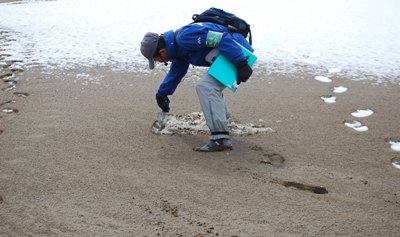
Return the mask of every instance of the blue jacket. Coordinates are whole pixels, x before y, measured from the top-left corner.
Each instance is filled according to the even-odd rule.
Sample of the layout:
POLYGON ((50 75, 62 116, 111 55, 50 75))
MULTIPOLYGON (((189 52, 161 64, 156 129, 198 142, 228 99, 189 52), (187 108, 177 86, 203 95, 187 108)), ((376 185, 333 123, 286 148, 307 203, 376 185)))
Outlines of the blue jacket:
POLYGON ((219 43, 218 48, 223 55, 232 63, 236 63, 245 59, 241 49, 234 41, 237 42, 253 52, 254 51, 244 37, 239 33, 228 33, 226 27, 211 23, 195 23, 184 26, 176 31, 168 31, 164 33, 164 37, 167 51, 167 60, 172 62, 170 69, 159 88, 156 96, 171 95, 175 92, 178 85, 186 74, 190 64, 197 66, 211 66, 205 59, 206 55, 214 48, 206 47, 206 39, 208 31, 223 32, 222 38, 219 43))

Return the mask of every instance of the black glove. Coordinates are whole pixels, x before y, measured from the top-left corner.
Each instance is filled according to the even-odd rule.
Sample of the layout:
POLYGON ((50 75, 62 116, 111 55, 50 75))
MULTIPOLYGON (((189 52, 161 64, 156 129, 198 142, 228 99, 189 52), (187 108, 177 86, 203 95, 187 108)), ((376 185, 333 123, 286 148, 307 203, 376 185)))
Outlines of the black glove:
POLYGON ((157 103, 159 107, 164 111, 162 112, 169 112, 170 108, 169 107, 170 100, 169 99, 166 95, 164 96, 156 96, 157 103))
POLYGON ((246 82, 252 74, 253 70, 252 69, 248 64, 246 60, 244 60, 235 64, 237 71, 237 82, 238 86, 241 82, 246 82))

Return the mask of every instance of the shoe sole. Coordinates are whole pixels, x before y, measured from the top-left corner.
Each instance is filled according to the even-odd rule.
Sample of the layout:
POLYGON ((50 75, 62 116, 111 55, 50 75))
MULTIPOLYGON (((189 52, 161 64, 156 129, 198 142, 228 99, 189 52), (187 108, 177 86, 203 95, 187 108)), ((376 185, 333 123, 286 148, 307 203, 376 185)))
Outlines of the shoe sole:
POLYGON ((203 150, 202 147, 198 147, 192 149, 195 151, 200 152, 219 152, 233 150, 233 147, 227 146, 226 145, 223 149, 209 150, 203 150))

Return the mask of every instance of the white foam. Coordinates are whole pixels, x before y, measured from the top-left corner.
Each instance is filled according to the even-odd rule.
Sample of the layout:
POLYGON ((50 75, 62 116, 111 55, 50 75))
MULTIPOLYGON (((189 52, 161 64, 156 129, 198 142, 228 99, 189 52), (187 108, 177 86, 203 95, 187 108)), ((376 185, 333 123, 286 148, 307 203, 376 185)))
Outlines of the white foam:
POLYGON ((362 125, 362 123, 358 121, 353 121, 349 122, 345 122, 344 125, 355 130, 359 132, 363 132, 368 131, 368 127, 364 125, 362 125))
POLYGON ((334 96, 322 96, 321 99, 326 103, 336 103, 336 97, 334 96))
POLYGON ((398 141, 389 141, 390 146, 392 150, 396 151, 400 151, 400 142, 398 141))
POLYGON ((371 109, 361 110, 362 109, 358 110, 355 112, 351 113, 351 115, 355 117, 360 118, 371 116, 374 113, 371 109))
POLYGON ((315 79, 322 82, 327 83, 329 83, 333 81, 327 77, 323 76, 315 76, 315 79))
POLYGON ((334 88, 333 92, 336 93, 343 93, 347 91, 348 89, 348 88, 341 86, 337 87, 334 87, 334 88))

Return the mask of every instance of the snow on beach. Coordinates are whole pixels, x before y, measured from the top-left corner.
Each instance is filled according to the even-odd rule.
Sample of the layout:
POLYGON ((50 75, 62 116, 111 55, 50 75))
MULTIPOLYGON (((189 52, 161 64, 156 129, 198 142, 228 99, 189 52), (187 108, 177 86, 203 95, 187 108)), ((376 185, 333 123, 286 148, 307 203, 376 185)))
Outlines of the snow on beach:
POLYGON ((397 25, 400 20, 397 10, 400 6, 400 2, 395 0, 380 1, 312 0, 297 1, 293 0, 284 1, 274 0, 248 2, 248 7, 243 8, 243 2, 234 2, 226 0, 215 1, 205 0, 191 4, 178 1, 137 2, 125 0, 92 0, 80 1, 76 0, 36 1, 31 0, 18 4, 0 4, 0 30, 12 33, 15 40, 1 45, 1 54, 9 54, 14 58, 23 58, 26 65, 38 64, 45 65, 48 69, 54 67, 73 68, 79 65, 86 66, 110 66, 116 70, 147 71, 146 63, 139 50, 141 39, 146 31, 162 32, 172 29, 176 29, 190 22, 192 14, 200 12, 212 6, 221 8, 234 13, 248 21, 252 27, 254 47, 259 60, 256 65, 267 73, 301 73, 306 71, 316 74, 333 74, 355 79, 373 78, 383 82, 389 80, 398 83, 400 75, 400 31, 397 25))

